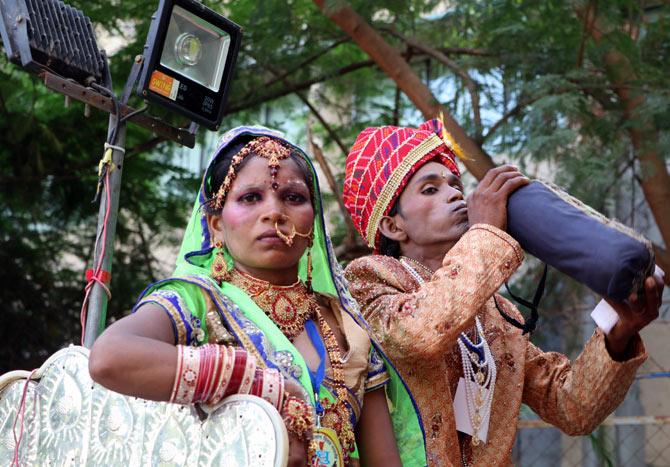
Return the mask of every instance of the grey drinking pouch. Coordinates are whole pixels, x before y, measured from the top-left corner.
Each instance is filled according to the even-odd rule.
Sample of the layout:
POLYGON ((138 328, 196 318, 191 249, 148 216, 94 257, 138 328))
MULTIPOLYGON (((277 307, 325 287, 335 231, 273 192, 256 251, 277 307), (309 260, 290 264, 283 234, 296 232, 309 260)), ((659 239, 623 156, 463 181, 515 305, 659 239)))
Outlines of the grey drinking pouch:
POLYGON ((558 188, 545 182, 534 181, 510 195, 508 203, 508 231, 520 244, 525 251, 587 286, 597 294, 622 302, 633 292, 640 290, 646 277, 653 273, 655 261, 651 243, 629 227, 610 219, 558 188))

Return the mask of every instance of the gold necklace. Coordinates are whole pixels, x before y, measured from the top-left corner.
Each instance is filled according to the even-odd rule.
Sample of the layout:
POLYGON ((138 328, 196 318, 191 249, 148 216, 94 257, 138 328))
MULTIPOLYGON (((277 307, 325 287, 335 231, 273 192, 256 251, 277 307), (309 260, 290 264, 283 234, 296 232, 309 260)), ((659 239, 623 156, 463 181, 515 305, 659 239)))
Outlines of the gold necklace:
MULTIPOLYGON (((332 388, 336 401, 325 399, 321 401, 324 411, 321 421, 322 425, 333 430, 342 446, 342 454, 346 462, 355 445, 355 434, 350 421, 350 411, 345 402, 348 398, 348 390, 345 384, 344 373, 344 361, 336 338, 331 328, 321 313, 315 297, 299 279, 293 284, 286 286, 278 286, 252 276, 236 269, 232 269, 229 282, 246 292, 255 303, 266 313, 286 336, 291 340, 301 333, 307 320, 316 317, 324 342, 332 370, 332 388)), ((311 456, 319 449, 314 442, 310 446, 311 456)))
POLYGON ((306 286, 299 279, 293 284, 286 286, 279 286, 252 276, 236 269, 232 269, 229 282, 247 293, 251 298, 279 328, 286 337, 291 341, 303 331, 305 322, 313 316, 318 306, 313 294, 310 294, 306 286))
POLYGON ((344 460, 347 464, 350 453, 354 451, 355 435, 350 419, 350 412, 345 403, 348 397, 348 390, 344 381, 344 360, 340 351, 338 342, 331 328, 321 313, 318 309, 316 314, 318 322, 330 362, 332 371, 332 388, 334 392, 335 399, 334 403, 327 399, 322 400, 321 404, 324 410, 321 422, 324 426, 335 431, 340 442, 341 441, 344 460))

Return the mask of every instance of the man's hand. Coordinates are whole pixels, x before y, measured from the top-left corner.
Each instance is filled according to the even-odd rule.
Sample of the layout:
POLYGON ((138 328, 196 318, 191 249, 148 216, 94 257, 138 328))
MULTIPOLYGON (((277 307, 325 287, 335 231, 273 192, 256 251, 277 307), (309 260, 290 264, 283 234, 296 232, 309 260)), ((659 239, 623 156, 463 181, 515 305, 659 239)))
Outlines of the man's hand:
POLYGON ((606 336, 606 347, 614 360, 621 361, 626 359, 630 340, 642 329, 652 321, 658 317, 662 298, 664 284, 660 276, 654 275, 646 279, 644 283, 644 296, 640 297, 637 293, 632 293, 626 302, 607 301, 619 315, 619 320, 606 336))
POLYGON ((529 179, 519 172, 516 167, 509 165, 504 165, 490 170, 480 182, 477 187, 467 198, 469 224, 486 223, 506 231, 507 221, 507 199, 517 189, 530 183, 529 179))

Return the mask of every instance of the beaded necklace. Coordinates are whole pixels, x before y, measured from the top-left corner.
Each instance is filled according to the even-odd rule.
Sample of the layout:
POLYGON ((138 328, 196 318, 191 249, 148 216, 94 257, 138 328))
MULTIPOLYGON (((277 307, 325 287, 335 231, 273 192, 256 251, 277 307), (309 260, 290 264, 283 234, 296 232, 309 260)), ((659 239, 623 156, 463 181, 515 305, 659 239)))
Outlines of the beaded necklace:
MULTIPOLYGON (((468 415, 473 429, 473 434, 471 439, 472 445, 477 446, 480 442, 478 435, 481 425, 490 414, 496 379, 496 365, 487 342, 484 336, 484 332, 479 317, 475 316, 475 323, 474 342, 462 331, 457 342, 461 355, 465 384, 468 415)), ((411 264, 421 264, 411 258, 401 257, 400 262, 408 272, 420 285, 426 282, 411 264)), ((426 266, 420 265, 424 270, 433 274, 426 266)))
POLYGON ((323 414, 318 415, 319 419, 317 425, 321 424, 335 430, 343 447, 345 462, 349 459, 349 453, 354 451, 355 435, 350 419, 350 411, 345 402, 348 397, 348 390, 344 382, 344 360, 340 351, 338 342, 331 328, 320 311, 316 311, 317 318, 332 370, 332 388, 336 396, 334 402, 327 399, 319 401, 323 409, 323 414))
POLYGON ((496 366, 488 345, 484 337, 484 333, 479 318, 475 317, 476 328, 479 341, 475 345, 463 332, 458 340, 459 348, 461 352, 465 383, 468 414, 473 428, 472 444, 476 447, 480 443, 478 435, 482 423, 490 413, 496 378, 496 366))
POLYGON ((426 275, 431 276, 434 274, 434 271, 426 266, 420 262, 412 258, 404 256, 400 256, 400 262, 407 263, 412 266, 410 274, 413 272, 417 274, 416 268, 422 270, 426 275))

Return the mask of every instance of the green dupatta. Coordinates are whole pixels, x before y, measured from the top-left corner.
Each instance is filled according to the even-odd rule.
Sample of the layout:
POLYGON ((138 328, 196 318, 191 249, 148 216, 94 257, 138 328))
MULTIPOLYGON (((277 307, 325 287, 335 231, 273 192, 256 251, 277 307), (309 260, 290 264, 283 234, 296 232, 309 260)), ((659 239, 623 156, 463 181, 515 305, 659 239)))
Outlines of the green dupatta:
MULTIPOLYGON (((188 289, 197 286, 210 296, 223 323, 243 347, 270 366, 280 369, 285 377, 295 377, 315 402, 307 366, 300 353, 260 308, 243 291, 227 282, 220 286, 210 279, 210 268, 214 258, 204 210, 200 208, 206 200, 206 188, 219 154, 240 135, 267 136, 279 139, 286 143, 306 160, 313 176, 314 209, 315 215, 312 254, 313 267, 312 286, 317 293, 338 297, 343 309, 364 329, 372 336, 370 329, 360 313, 358 306, 349 293, 341 268, 335 258, 331 242, 326 230, 317 175, 311 162, 302 150, 285 140, 279 132, 262 127, 238 127, 228 132, 223 136, 205 173, 182 243, 173 277, 152 285, 143 292, 143 297, 165 284, 184 290, 181 296, 185 306, 191 310, 200 310, 193 326, 203 329, 204 333, 199 338, 206 343, 207 330, 204 324, 204 297, 188 293, 188 289)), ((384 359, 390 376, 390 381, 386 388, 395 434, 403 465, 417 466, 426 464, 425 437, 423 426, 417 407, 407 387, 378 344, 371 338, 373 345, 384 359)), ((300 261, 299 274, 304 281, 306 277, 306 253, 300 261)), ((334 396, 323 386, 319 397, 326 397, 332 400, 334 396)), ((228 263, 232 268, 232 258, 228 257, 228 263)))

